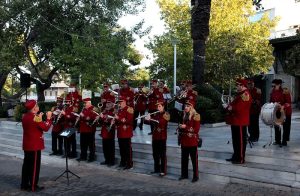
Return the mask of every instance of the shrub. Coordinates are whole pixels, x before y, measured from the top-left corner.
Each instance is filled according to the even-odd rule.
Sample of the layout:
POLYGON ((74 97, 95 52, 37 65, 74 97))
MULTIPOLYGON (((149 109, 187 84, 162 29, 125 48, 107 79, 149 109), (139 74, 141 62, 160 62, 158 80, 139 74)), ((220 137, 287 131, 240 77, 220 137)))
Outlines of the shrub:
POLYGON ((26 114, 26 108, 25 108, 23 103, 21 103, 17 105, 16 106, 14 110, 14 117, 16 121, 20 122, 22 120, 22 116, 25 112, 26 114))
POLYGON ((4 106, 0 108, 0 118, 7 118, 8 117, 7 108, 5 108, 4 106))

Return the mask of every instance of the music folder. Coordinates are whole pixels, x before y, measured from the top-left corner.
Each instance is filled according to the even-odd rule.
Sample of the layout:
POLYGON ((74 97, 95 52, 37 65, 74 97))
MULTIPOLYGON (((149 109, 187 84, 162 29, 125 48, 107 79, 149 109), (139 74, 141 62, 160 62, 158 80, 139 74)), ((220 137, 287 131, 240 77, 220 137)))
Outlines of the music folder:
POLYGON ((59 134, 60 136, 69 138, 71 136, 76 132, 76 128, 68 128, 64 130, 59 134))

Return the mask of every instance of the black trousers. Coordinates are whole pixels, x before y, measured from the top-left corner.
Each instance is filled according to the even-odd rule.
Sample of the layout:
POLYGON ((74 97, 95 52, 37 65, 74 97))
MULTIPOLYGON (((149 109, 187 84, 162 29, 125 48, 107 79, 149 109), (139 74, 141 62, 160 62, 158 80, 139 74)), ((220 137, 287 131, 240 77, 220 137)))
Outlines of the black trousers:
POLYGON ((131 138, 119 138, 118 140, 120 152, 121 159, 120 164, 120 166, 125 167, 131 167, 133 166, 132 157, 132 153, 131 138))
POLYGON ((68 142, 67 140, 67 146, 65 150, 67 150, 68 155, 72 157, 76 157, 77 155, 77 148, 76 137, 76 133, 75 133, 72 135, 68 138, 67 137, 68 142))
MULTIPOLYGON (((138 118, 140 114, 140 116, 141 116, 145 114, 145 111, 136 111, 135 109, 134 114, 134 119, 133 130, 135 130, 137 126, 137 121, 139 121, 135 119, 138 118)), ((139 128, 142 130, 143 129, 144 119, 145 118, 141 118, 140 121, 139 128)))
POLYGON ((89 148, 89 159, 94 159, 95 157, 95 141, 94 143, 95 138, 95 134, 93 133, 80 133, 80 143, 81 151, 80 158, 83 159, 87 159, 87 151, 89 148))
POLYGON ((233 126, 232 124, 231 128, 232 138, 233 151, 234 151, 232 158, 235 161, 239 162, 244 163, 245 159, 245 155, 247 142, 247 126, 233 126))
POLYGON ((258 142, 260 130, 259 129, 259 114, 251 114, 250 117, 250 125, 248 126, 248 130, 250 137, 249 139, 252 140, 257 140, 258 142))
POLYGON ((26 188, 30 188, 33 191, 35 191, 36 186, 38 185, 40 169, 41 161, 41 150, 37 150, 39 151, 24 151, 24 157, 22 169, 22 175, 21 188, 26 189, 26 188))
POLYGON ((188 178, 188 171, 189 155, 190 157, 192 162, 193 170, 193 178, 198 178, 198 153, 197 146, 193 147, 181 147, 181 177, 188 178))
POLYGON ((115 162, 115 140, 113 139, 102 139, 102 143, 103 151, 105 162, 107 164, 111 164, 112 166, 115 162))
POLYGON ((153 156, 154 162, 154 172, 161 173, 165 173, 166 175, 167 170, 167 166, 166 149, 166 140, 153 140, 152 143, 153 156))
POLYGON ((282 142, 286 142, 290 140, 290 136, 291 122, 291 116, 286 116, 286 118, 283 124, 283 134, 281 138, 281 129, 279 126, 274 126, 275 132, 275 140, 277 143, 281 143, 281 139, 282 139, 282 142))
POLYGON ((58 153, 62 154, 63 150, 63 139, 60 135, 59 136, 60 132, 53 132, 51 133, 52 139, 52 150, 54 153, 58 153))

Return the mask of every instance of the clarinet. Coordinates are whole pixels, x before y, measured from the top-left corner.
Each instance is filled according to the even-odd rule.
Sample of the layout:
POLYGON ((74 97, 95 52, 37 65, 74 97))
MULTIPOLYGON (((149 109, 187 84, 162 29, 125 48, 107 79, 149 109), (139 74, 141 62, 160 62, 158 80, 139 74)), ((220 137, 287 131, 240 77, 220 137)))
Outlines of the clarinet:
MULTIPOLYGON (((177 137, 178 141, 178 146, 182 145, 181 144, 181 138, 183 133, 183 129, 178 126, 178 128, 176 130, 178 138, 177 137)), ((186 113, 183 118, 182 124, 186 124, 189 119, 189 117, 188 113, 186 113)))

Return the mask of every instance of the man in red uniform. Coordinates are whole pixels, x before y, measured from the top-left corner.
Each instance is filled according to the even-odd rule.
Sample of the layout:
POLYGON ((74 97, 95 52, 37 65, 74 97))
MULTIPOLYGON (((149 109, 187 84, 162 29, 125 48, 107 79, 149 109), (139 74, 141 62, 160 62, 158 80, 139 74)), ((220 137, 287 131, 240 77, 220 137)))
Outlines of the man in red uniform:
POLYGON ((104 111, 100 114, 101 134, 100 134, 102 138, 102 143, 104 158, 105 160, 99 164, 104 165, 113 166, 115 163, 115 127, 111 125, 112 118, 111 118, 114 114, 114 103, 108 102, 104 111))
POLYGON ((161 80, 160 79, 159 86, 160 90, 163 94, 163 95, 165 102, 165 108, 166 110, 168 105, 167 104, 169 99, 171 99, 170 93, 170 89, 166 86, 165 81, 161 80))
POLYGON ((78 109, 80 105, 81 100, 82 102, 82 97, 77 88, 76 89, 76 85, 72 84, 71 83, 70 87, 72 90, 72 92, 69 92, 66 97, 66 98, 71 100, 72 105, 78 109))
POLYGON ((80 158, 76 160, 80 161, 83 160, 87 160, 87 151, 89 148, 89 157, 88 162, 93 162, 95 159, 95 139, 96 125, 91 125, 94 121, 98 115, 94 112, 94 107, 91 103, 91 98, 85 98, 84 100, 83 98, 84 104, 84 108, 80 114, 79 126, 80 138, 80 145, 81 149, 80 158))
MULTIPOLYGON (((148 111, 149 113, 153 113, 153 112, 157 111, 157 107, 156 104, 158 100, 162 100, 163 98, 163 94, 160 90, 157 83, 157 80, 152 80, 151 83, 151 90, 148 96, 148 111)), ((151 135, 153 132, 154 126, 151 124, 150 123, 151 132, 147 134, 151 135)))
POLYGON ((237 94, 235 98, 229 105, 223 103, 223 107, 229 112, 228 114, 226 123, 231 125, 232 140, 233 148, 234 152, 231 159, 226 159, 226 161, 230 161, 234 164, 244 164, 245 160, 245 156, 247 140, 247 127, 249 124, 250 106, 251 108, 252 99, 250 94, 247 88, 247 80, 243 79, 237 79, 236 82, 237 90, 237 94))
POLYGON ((288 89, 286 88, 282 88, 282 80, 280 79, 274 79, 272 82, 272 86, 273 88, 270 97, 270 102, 276 102, 280 104, 282 109, 284 110, 286 118, 283 124, 283 131, 282 142, 281 139, 281 131, 279 126, 275 126, 275 144, 286 146, 290 138, 291 118, 292 113, 291 102, 291 95, 288 89))
POLYGON ((123 97, 121 95, 118 101, 119 103, 119 110, 114 119, 117 129, 117 134, 120 152, 121 159, 119 167, 124 167, 124 169, 129 169, 133 167, 132 156, 131 137, 132 139, 133 133, 133 121, 134 113, 133 108, 126 105, 126 97, 123 97))
MULTIPOLYGON (((135 105, 134 110, 134 123, 133 130, 135 130, 137 126, 137 119, 139 115, 144 115, 147 108, 147 99, 146 95, 142 90, 144 86, 142 83, 138 88, 138 92, 135 93, 134 101, 135 105)), ((143 130, 144 119, 142 118, 141 117, 139 126, 140 130, 143 130)))
POLYGON ((249 140, 252 142, 257 142, 259 138, 259 132, 260 134, 259 125, 259 118, 261 107, 261 91, 260 89, 255 87, 254 82, 252 79, 249 79, 248 82, 248 89, 252 98, 252 101, 250 111, 250 123, 248 127, 248 131, 250 135, 249 140))
POLYGON ((119 91, 119 95, 125 98, 126 102, 126 105, 130 107, 134 108, 134 91, 133 89, 129 87, 128 82, 127 80, 121 80, 121 87, 119 91))
POLYGON ((160 112, 151 116, 149 115, 144 119, 146 120, 150 120, 150 123, 154 123, 154 128, 152 136, 152 145, 154 164, 154 172, 151 173, 160 173, 160 176, 165 176, 167 172, 167 165, 166 150, 167 130, 168 121, 170 120, 170 116, 169 113, 164 110, 164 100, 159 100, 157 104, 157 110, 160 112))
MULTIPOLYGON (((65 108, 62 114, 64 115, 64 119, 63 128, 64 130, 70 128, 75 128, 75 122, 76 120, 79 116, 78 112, 78 108, 71 105, 71 99, 67 98, 65 100, 65 108)), ((68 138, 64 138, 68 140, 66 144, 68 145, 66 146, 65 147, 65 154, 68 154, 69 158, 76 158, 77 156, 77 149, 76 136, 76 132, 68 138)))
POLYGON ((115 95, 111 90, 110 92, 109 85, 108 83, 104 83, 103 86, 104 90, 103 88, 103 92, 100 97, 101 100, 101 104, 103 104, 102 108, 104 109, 106 108, 106 104, 107 102, 114 103, 115 103, 115 95))
POLYGON ((179 179, 180 180, 189 178, 188 177, 188 169, 189 157, 190 155, 193 167, 193 177, 192 182, 194 182, 198 181, 199 177, 198 176, 198 149, 197 151, 199 139, 200 123, 200 114, 198 114, 194 108, 195 104, 192 100, 188 100, 185 104, 185 106, 183 118, 183 123, 179 125, 180 131, 181 156, 181 175, 179 179))
POLYGON ((63 123, 64 121, 63 116, 61 112, 62 112, 64 108, 63 103, 63 98, 61 97, 57 97, 57 106, 53 107, 51 110, 53 115, 52 118, 53 125, 51 134, 52 138, 52 153, 50 153, 50 157, 52 155, 62 155, 63 149, 63 138, 59 135, 63 130, 63 123))
POLYGON ((28 112, 22 116, 23 136, 23 141, 24 159, 22 169, 22 174, 21 189, 29 191, 38 191, 44 188, 38 186, 40 168, 41 160, 41 150, 45 149, 44 143, 43 132, 47 132, 50 127, 52 123, 51 120, 52 112, 47 112, 46 117, 47 115, 47 119, 44 123, 42 120, 43 113, 39 113, 39 107, 35 100, 27 100, 25 104, 25 108, 26 108, 28 112))
POLYGON ((197 98, 198 94, 197 91, 193 90, 193 85, 191 80, 187 80, 189 81, 186 81, 186 89, 187 91, 185 101, 197 102, 197 98))

